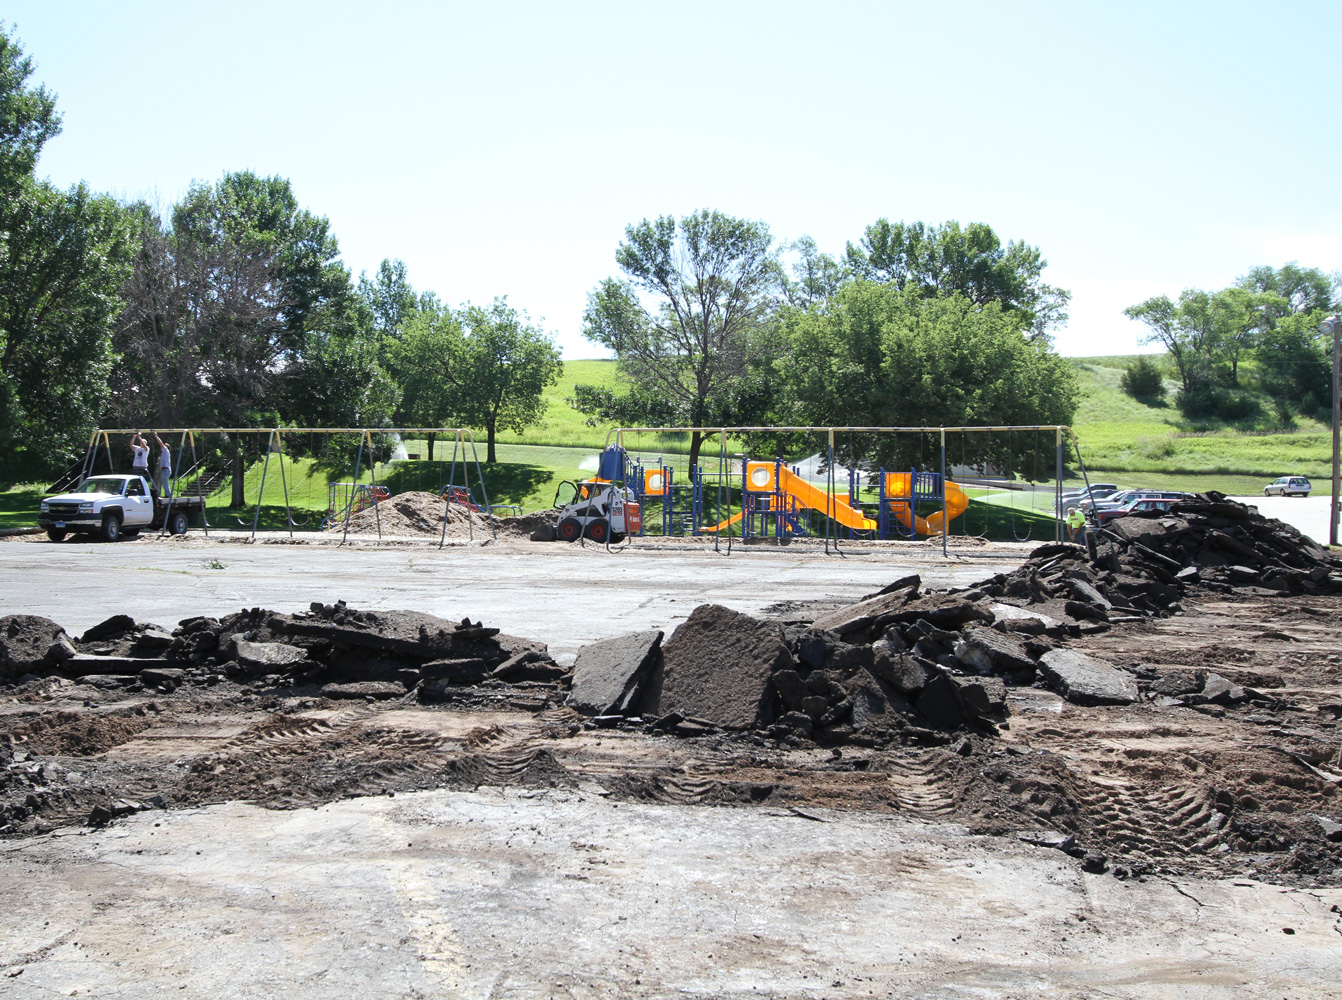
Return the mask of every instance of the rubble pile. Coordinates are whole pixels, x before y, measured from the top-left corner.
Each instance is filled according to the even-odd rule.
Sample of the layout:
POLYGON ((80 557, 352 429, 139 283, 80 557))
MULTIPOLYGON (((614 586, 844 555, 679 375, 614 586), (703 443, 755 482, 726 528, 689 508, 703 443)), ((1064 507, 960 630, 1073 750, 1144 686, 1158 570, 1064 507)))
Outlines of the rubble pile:
POLYGON ((1169 513, 1134 515, 1118 519, 1092 534, 1090 551, 1064 544, 1042 546, 1014 573, 996 576, 973 588, 979 594, 1024 600, 1032 605, 1050 604, 1065 616, 1101 623, 1179 611, 1181 599, 1190 587, 1260 596, 1342 593, 1342 565, 1311 539, 1282 522, 1262 517, 1257 510, 1212 492, 1174 505, 1169 513))
POLYGON ((0 617, 0 679, 12 683, 28 675, 72 677, 94 686, 170 693, 184 685, 212 686, 228 680, 268 688, 316 687, 324 698, 380 698, 413 696, 424 702, 450 701, 502 690, 515 696, 521 687, 538 708, 562 701, 569 671, 554 662, 543 643, 502 634, 499 629, 469 621, 451 622, 427 614, 406 611, 360 612, 340 602, 334 605, 312 604, 309 612, 291 615, 255 608, 219 618, 189 617, 171 631, 115 615, 72 640, 57 623, 33 616, 0 617))

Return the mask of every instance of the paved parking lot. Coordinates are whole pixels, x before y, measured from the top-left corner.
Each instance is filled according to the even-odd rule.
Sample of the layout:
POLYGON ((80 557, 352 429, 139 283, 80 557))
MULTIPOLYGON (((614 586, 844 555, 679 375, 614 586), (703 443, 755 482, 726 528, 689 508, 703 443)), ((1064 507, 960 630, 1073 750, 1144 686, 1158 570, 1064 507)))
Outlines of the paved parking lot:
POLYGON ((1328 482, 1315 483, 1316 492, 1309 497, 1251 496, 1239 496, 1230 498, 1246 504, 1256 506, 1264 516, 1280 520, 1291 525, 1321 544, 1327 544, 1329 539, 1329 507, 1331 500, 1331 487, 1328 482))

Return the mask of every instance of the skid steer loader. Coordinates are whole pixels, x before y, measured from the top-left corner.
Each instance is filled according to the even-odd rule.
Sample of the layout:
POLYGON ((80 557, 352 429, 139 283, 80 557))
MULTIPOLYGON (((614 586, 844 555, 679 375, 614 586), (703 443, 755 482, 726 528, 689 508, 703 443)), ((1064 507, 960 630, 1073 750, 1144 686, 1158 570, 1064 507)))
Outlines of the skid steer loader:
POLYGON ((557 539, 572 542, 584 537, 603 545, 606 541, 620 542, 628 535, 641 531, 641 507, 636 501, 634 491, 617 482, 594 480, 583 482, 563 481, 557 489, 553 507, 561 513, 555 530, 557 539))

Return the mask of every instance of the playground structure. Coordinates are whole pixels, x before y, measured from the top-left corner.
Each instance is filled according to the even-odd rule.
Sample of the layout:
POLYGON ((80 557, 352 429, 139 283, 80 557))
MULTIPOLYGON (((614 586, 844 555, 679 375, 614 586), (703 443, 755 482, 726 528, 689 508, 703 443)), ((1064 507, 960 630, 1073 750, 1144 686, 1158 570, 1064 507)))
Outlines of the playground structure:
MULTIPOLYGON (((599 472, 590 482, 625 482, 643 510, 659 514, 654 523, 662 536, 692 536, 731 533, 744 539, 807 537, 823 533, 817 515, 832 521, 837 531, 850 538, 905 539, 938 535, 942 530, 942 519, 952 520, 966 510, 970 500, 957 484, 931 472, 878 470, 874 475, 878 491, 874 506, 860 500, 862 474, 851 469, 847 492, 840 494, 819 488, 782 460, 756 462, 743 457, 725 475, 691 467, 688 484, 676 484, 674 467, 660 463, 647 465, 629 456, 620 445, 611 445, 601 454, 599 472), (708 523, 716 506, 709 502, 717 485, 742 498, 740 509, 715 523, 708 523), (918 503, 938 502, 943 508, 925 518, 916 513, 918 503)), ((635 536, 651 534, 647 520, 635 536)))
POLYGON ((1048 523, 1048 538, 1061 541, 1065 536, 1059 506, 1068 458, 1073 452, 1083 480, 1089 480, 1074 433, 1065 425, 988 425, 951 427, 802 427, 746 426, 709 428, 667 427, 616 428, 607 434, 607 447, 600 455, 598 481, 624 480, 634 491, 643 511, 643 530, 636 535, 697 536, 727 537, 729 551, 733 539, 823 537, 826 551, 846 540, 906 540, 940 538, 944 553, 953 539, 952 524, 969 512, 975 491, 985 525, 989 506, 1000 512, 1016 541, 1045 540, 1033 532, 1041 521, 1048 523), (921 469, 862 469, 857 461, 844 471, 848 488, 841 487, 835 435, 846 435, 852 452, 853 435, 916 435, 920 441, 932 441, 931 454, 921 469), (718 439, 717 472, 702 464, 690 467, 683 483, 669 464, 631 459, 625 447, 626 436, 696 433, 706 442, 718 439), (757 461, 739 452, 728 454, 728 435, 737 440, 749 434, 824 436, 827 442, 818 455, 826 480, 823 487, 786 460, 757 461), (1013 471, 982 462, 949 466, 948 441, 958 437, 963 457, 970 434, 1007 435, 1008 452, 1016 451, 1017 435, 1034 435, 1033 469, 1013 471), (1040 483, 1048 481, 1052 501, 1044 514, 1032 504, 1040 483), (1025 495, 1027 512, 1019 512, 1016 497, 1025 495), (1027 522, 1023 535, 1017 529, 1018 519, 1027 522))

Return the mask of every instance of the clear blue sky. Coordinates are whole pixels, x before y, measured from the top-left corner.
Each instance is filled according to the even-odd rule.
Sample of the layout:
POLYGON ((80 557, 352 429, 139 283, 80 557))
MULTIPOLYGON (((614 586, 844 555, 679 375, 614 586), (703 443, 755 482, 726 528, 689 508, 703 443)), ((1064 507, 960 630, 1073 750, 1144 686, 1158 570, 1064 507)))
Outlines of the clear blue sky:
POLYGON ((628 222, 707 207, 767 222, 780 241, 807 234, 836 255, 874 219, 987 221, 1001 236, 1038 245, 1050 263, 1045 280, 1073 291, 1072 322, 1056 336, 1064 355, 1134 351, 1141 332, 1120 310, 1151 295, 1225 286, 1253 265, 1288 262, 1342 270, 1338 108, 1342 79, 1342 3, 694 3, 69 3, 10 1, 1 13, 38 64, 36 77, 58 93, 65 131, 48 145, 38 169, 53 180, 171 204, 191 185, 239 168, 289 177, 301 204, 328 218, 355 275, 389 256, 406 260, 411 281, 453 303, 505 294, 556 333, 567 358, 600 356, 579 332, 586 293, 615 269, 613 253, 628 222))

